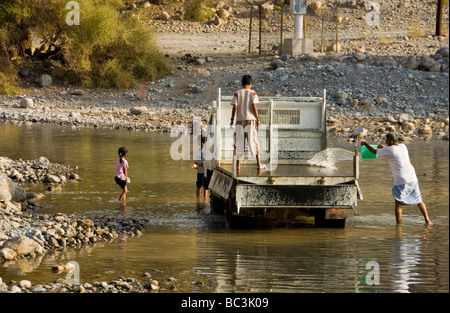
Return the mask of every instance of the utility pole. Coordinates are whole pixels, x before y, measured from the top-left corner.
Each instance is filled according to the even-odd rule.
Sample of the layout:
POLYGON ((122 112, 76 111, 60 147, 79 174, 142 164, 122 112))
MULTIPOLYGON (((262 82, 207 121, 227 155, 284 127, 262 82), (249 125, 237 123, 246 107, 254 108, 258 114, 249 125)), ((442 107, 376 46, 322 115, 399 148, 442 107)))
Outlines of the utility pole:
POLYGON ((336 52, 339 53, 339 40, 338 36, 339 30, 338 32, 339 22, 339 9, 340 1, 338 1, 336 5, 336 52))
POLYGON ((444 0, 438 0, 437 3, 437 8, 436 27, 436 36, 442 36, 442 28, 443 10, 444 0))

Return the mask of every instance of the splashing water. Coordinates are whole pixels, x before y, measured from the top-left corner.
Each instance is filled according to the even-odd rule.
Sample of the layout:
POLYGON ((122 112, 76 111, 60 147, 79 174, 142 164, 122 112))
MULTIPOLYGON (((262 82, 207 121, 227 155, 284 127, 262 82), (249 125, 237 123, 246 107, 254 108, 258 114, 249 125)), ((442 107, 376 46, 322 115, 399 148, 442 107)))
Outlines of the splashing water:
POLYGON ((333 169, 337 169, 336 163, 343 161, 353 160, 354 153, 350 151, 344 149, 338 148, 328 148, 315 154, 311 159, 306 162, 311 165, 329 168, 333 169))

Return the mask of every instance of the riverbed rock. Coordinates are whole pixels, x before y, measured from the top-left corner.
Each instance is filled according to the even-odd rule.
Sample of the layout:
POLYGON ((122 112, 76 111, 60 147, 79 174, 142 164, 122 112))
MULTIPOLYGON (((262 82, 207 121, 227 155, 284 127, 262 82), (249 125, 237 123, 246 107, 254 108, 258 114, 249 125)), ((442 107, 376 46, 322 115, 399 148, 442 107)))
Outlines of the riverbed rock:
POLYGON ((410 122, 414 120, 414 118, 410 115, 406 113, 402 113, 402 115, 401 113, 398 119, 400 123, 410 122))
POLYGON ((361 62, 365 60, 366 60, 367 56, 365 53, 356 52, 353 56, 354 56, 354 57, 357 62, 361 62))
POLYGON ((363 138, 368 135, 368 130, 364 128, 359 128, 352 132, 352 133, 350 137, 353 138, 363 138))
POLYGON ((274 70, 284 67, 284 62, 280 59, 276 59, 270 62, 270 67, 273 71, 274 70))
POLYGON ((138 107, 134 107, 130 109, 130 113, 134 115, 140 115, 146 112, 147 112, 147 108, 144 106, 140 106, 138 107))
POLYGON ((74 89, 72 92, 73 95, 81 95, 79 96, 85 95, 85 91, 82 89, 74 89))
POLYGON ((442 57, 449 58, 449 47, 443 47, 439 49, 436 53, 436 54, 440 54, 442 57))
POLYGON ((402 128, 404 132, 410 133, 414 132, 416 127, 414 123, 410 122, 406 122, 402 124, 402 128))
POLYGON ((34 160, 33 163, 34 167, 37 168, 44 169, 49 167, 50 161, 46 158, 42 156, 40 156, 40 157, 34 160))
POLYGON ((22 290, 19 286, 15 285, 11 287, 9 291, 9 293, 18 293, 22 292, 22 290))
POLYGON ((54 175, 47 175, 45 179, 44 178, 44 182, 52 183, 56 183, 57 184, 61 182, 61 180, 58 176, 54 175))
POLYGON ((434 59, 429 56, 424 56, 426 57, 423 57, 421 62, 420 65, 424 70, 428 71, 434 67, 437 64, 435 59, 434 59))
POLYGON ((29 98, 24 98, 22 99, 21 99, 19 107, 21 108, 30 109, 34 108, 34 103, 33 99, 29 98))
POLYGON ((32 283, 28 280, 21 280, 18 284, 18 286, 22 289, 27 289, 32 287, 32 283))
POLYGON ((427 125, 426 125, 422 127, 421 126, 418 130, 418 133, 422 135, 430 135, 434 132, 433 131, 431 127, 427 125))
POLYGON ((308 9, 314 11, 319 11, 322 6, 322 2, 320 1, 313 1, 310 5, 309 3, 308 9))
POLYGON ((11 201, 12 199, 12 191, 14 190, 15 186, 14 182, 8 177, 4 176, 5 175, 0 175, 0 201, 4 202, 11 201))
POLYGON ((218 17, 223 20, 228 19, 230 16, 230 11, 223 7, 219 9, 218 9, 216 14, 217 14, 218 17))
POLYGON ((27 198, 27 193, 25 188, 21 187, 15 187, 11 192, 11 200, 19 203, 24 202, 27 198))
POLYGON ((6 260, 12 260, 16 258, 17 257, 17 253, 13 250, 9 248, 5 247, 0 249, 0 259, 2 258, 6 260))
POLYGON ((23 236, 19 236, 10 239, 4 242, 2 246, 2 250, 4 248, 8 248, 12 250, 17 253, 18 256, 35 255, 39 255, 44 254, 44 249, 35 241, 27 237, 23 236))
POLYGON ((51 86, 53 81, 52 77, 48 74, 44 74, 40 76, 39 77, 39 86, 44 88, 47 87, 51 86))

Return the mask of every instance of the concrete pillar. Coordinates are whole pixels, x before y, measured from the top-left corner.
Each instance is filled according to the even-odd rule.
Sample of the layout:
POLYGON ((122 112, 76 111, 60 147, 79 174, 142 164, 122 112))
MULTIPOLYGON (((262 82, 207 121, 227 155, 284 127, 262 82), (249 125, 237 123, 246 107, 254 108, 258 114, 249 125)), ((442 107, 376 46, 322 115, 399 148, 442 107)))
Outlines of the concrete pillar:
POLYGON ((294 35, 294 39, 302 39, 303 37, 303 16, 296 13, 295 18, 294 35))

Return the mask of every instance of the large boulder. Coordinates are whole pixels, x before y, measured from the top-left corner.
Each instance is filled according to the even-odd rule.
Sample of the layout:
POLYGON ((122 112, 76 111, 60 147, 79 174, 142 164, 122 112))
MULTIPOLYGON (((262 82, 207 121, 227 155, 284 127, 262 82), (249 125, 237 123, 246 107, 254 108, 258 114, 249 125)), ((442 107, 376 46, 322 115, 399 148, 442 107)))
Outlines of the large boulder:
POLYGON ((12 193, 15 188, 15 184, 9 177, 2 175, 0 177, 0 201, 3 202, 7 202, 12 200, 12 193))
POLYGON ((3 249, 7 248, 12 250, 17 253, 17 256, 23 256, 32 255, 32 256, 44 254, 45 249, 34 240, 24 236, 19 236, 10 239, 4 242, 1 248, 3 249))
POLYGON ((11 249, 7 248, 3 248, 1 249, 0 250, 0 258, 2 258, 6 260, 12 260, 16 258, 17 257, 17 253, 11 249))

